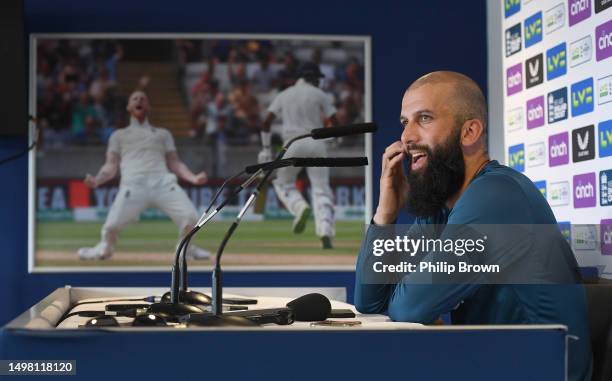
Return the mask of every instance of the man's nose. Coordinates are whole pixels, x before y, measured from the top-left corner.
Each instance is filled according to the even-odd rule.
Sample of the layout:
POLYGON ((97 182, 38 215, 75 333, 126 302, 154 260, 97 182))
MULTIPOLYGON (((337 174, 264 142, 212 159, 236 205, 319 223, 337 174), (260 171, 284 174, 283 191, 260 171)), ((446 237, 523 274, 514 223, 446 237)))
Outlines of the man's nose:
POLYGON ((405 124, 400 138, 401 142, 405 145, 418 144, 419 141, 418 130, 417 126, 413 123, 409 122, 405 124))

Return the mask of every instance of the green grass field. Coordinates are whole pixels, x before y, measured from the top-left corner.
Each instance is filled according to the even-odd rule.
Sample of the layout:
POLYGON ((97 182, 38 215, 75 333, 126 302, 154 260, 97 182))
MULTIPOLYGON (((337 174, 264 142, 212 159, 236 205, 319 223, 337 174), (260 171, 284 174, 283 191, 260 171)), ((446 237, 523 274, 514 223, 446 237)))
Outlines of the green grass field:
MULTIPOLYGON (((77 250, 81 247, 94 245, 98 242, 102 223, 68 222, 38 222, 36 228, 36 266, 110 266, 114 265, 131 266, 156 265, 155 256, 143 257, 155 253, 162 263, 169 263, 175 248, 178 236, 177 227, 170 221, 141 221, 130 226, 121 233, 113 260, 120 257, 123 262, 117 263, 112 260, 102 261, 79 261, 76 255, 77 250)), ((243 221, 226 247, 224 258, 234 255, 238 258, 248 256, 273 258, 277 256, 301 257, 314 256, 313 261, 317 261, 316 257, 344 257, 343 264, 350 257, 356 256, 363 236, 364 224, 359 221, 337 221, 334 249, 325 251, 320 248, 320 242, 314 232, 314 221, 310 221, 305 231, 298 235, 291 233, 291 220, 269 220, 260 222, 243 221)), ((229 222, 213 222, 200 232, 192 242, 215 253, 224 234, 230 225, 229 222)), ((244 263, 251 264, 252 258, 244 263)))

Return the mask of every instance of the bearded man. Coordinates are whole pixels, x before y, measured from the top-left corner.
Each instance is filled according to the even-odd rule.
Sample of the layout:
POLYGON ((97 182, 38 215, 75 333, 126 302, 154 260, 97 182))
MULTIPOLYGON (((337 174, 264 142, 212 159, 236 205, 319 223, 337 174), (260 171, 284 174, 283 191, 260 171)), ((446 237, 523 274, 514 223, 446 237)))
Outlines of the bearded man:
MULTIPOLYGON (((443 314, 451 312, 452 324, 562 324, 568 326, 568 334, 579 338, 569 340, 568 380, 591 380, 591 354, 584 288, 579 283, 578 267, 570 247, 557 232, 549 231, 548 237, 532 233, 542 226, 556 227, 557 222, 545 198, 526 176, 489 158, 486 145, 487 117, 486 100, 477 84, 465 75, 453 72, 433 72, 420 78, 407 88, 402 100, 400 120, 403 128, 400 140, 387 147, 383 156, 379 203, 374 217, 365 237, 356 265, 355 306, 361 313, 385 313, 393 320, 431 324, 443 314), (369 281, 374 261, 381 259, 372 252, 373 242, 388 233, 387 227, 394 227, 400 210, 405 207, 416 219, 405 235, 418 239, 426 226, 437 225, 437 238, 459 242, 467 225, 488 225, 507 230, 507 234, 489 238, 490 249, 480 257, 513 270, 506 278, 484 278, 480 275, 465 275, 440 281, 440 276, 426 278, 415 272, 408 272, 393 282, 369 281), (529 277, 513 284, 514 275, 529 272, 529 277), (405 161, 410 166, 408 175, 402 170, 405 161), (522 230, 510 228, 517 225, 522 226, 522 230)), ((419 258, 420 263, 436 258, 435 249, 419 258)))

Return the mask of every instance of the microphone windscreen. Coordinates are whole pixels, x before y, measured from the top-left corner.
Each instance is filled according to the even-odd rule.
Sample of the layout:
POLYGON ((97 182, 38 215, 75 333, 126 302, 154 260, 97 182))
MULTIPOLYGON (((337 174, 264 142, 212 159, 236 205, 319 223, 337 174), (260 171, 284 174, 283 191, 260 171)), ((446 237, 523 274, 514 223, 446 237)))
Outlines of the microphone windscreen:
POLYGON ((323 139, 335 137, 339 137, 351 135, 367 133, 374 132, 377 130, 377 125, 371 122, 367 123, 354 124, 346 126, 337 127, 321 128, 311 130, 311 135, 313 139, 323 139))
POLYGON ((293 300, 286 305, 294 312, 294 320, 299 321, 322 321, 327 319, 331 311, 331 304, 328 298, 321 294, 317 293, 310 293, 293 300))

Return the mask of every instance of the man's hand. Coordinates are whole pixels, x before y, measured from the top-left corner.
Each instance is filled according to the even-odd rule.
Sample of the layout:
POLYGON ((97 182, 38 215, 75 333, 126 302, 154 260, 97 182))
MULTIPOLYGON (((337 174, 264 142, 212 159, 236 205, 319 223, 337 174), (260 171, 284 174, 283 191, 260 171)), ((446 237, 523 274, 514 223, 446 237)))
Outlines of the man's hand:
POLYGON ((259 164, 271 161, 274 159, 273 154, 271 148, 263 148, 258 154, 258 162, 259 164))
POLYGON ((380 182, 380 192, 379 203, 374 218, 374 223, 379 224, 387 224, 391 223, 396 219, 400 209, 406 204, 409 188, 406 176, 403 170, 403 161, 409 154, 405 151, 402 143, 397 141, 386 148, 385 152, 382 159, 382 170, 380 182))
POLYGON ((200 185, 204 184, 208 181, 208 177, 206 173, 206 172, 203 171, 199 173, 194 175, 192 180, 192 184, 196 185, 200 185))
POLYGON ((84 182, 88 187, 93 188, 97 188, 98 184, 95 177, 89 174, 86 174, 84 181, 84 182))

